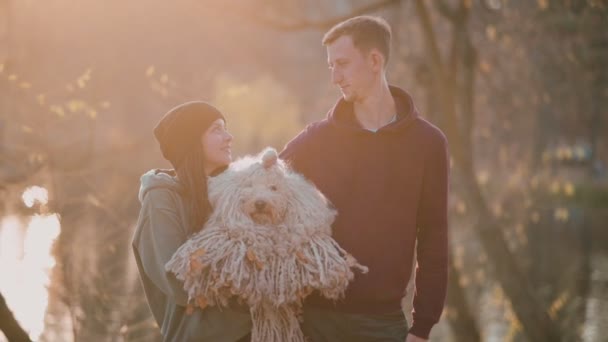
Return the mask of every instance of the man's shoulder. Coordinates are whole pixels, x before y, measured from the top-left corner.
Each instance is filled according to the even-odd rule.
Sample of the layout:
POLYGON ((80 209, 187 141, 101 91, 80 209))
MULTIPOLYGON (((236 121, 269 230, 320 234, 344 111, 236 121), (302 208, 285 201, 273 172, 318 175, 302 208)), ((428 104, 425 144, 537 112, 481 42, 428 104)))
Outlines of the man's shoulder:
POLYGON ((295 137, 290 141, 287 144, 280 154, 280 158, 294 162, 295 159, 305 159, 305 157, 310 151, 317 150, 317 147, 323 144, 327 139, 327 132, 330 125, 327 119, 322 119, 309 124, 295 137))
POLYGON ((308 124, 298 135, 295 140, 300 142, 315 141, 319 139, 326 134, 329 130, 331 125, 327 119, 322 119, 308 124))
POLYGON ((329 120, 327 118, 323 118, 323 119, 315 121, 307 125, 308 126, 303 130, 309 134, 321 134, 329 129, 331 125, 330 124, 329 120))
POLYGON ((447 138, 443 131, 438 127, 426 119, 418 116, 417 121, 417 129, 425 140, 445 145, 447 145, 447 138))

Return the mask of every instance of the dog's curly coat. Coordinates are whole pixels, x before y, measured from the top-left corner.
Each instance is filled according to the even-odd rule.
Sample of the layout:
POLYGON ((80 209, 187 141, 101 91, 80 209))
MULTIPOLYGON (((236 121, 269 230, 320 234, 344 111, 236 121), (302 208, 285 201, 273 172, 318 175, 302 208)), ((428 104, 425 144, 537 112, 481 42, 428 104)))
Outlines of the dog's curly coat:
POLYGON ((275 149, 267 149, 256 158, 246 157, 232 164, 225 172, 209 180, 209 198, 214 210, 205 227, 179 248, 166 266, 166 270, 175 273, 177 278, 183 281, 190 300, 189 310, 210 305, 226 306, 230 297, 235 297, 249 305, 253 323, 252 341, 304 341, 298 319, 303 299, 316 289, 326 298, 335 299, 341 297, 354 276, 351 268, 357 268, 366 273, 368 269, 361 265, 331 238, 331 226, 336 214, 322 194, 301 176, 290 171, 278 157, 275 149))

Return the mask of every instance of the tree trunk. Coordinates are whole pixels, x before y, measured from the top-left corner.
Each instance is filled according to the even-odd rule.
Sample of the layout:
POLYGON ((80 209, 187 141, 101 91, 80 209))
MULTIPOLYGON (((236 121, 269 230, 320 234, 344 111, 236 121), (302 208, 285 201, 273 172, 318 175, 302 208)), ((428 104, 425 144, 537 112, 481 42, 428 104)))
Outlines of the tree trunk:
MULTIPOLYGON (((470 37, 466 29, 468 18, 468 6, 463 2, 458 10, 452 10, 449 18, 453 26, 454 38, 462 41, 454 41, 452 57, 451 70, 447 70, 442 61, 429 15, 424 0, 416 0, 416 9, 419 15, 432 60, 435 80, 441 87, 439 91, 442 113, 446 118, 447 125, 444 129, 450 143, 450 147, 456 168, 472 210, 479 215, 475 230, 493 268, 494 274, 511 302, 513 310, 520 323, 527 338, 531 341, 559 341, 559 334, 557 326, 550 318, 531 285, 517 264, 509 249, 498 224, 487 207, 474 173, 473 153, 470 141, 471 137, 472 112, 462 114, 470 120, 459 121, 457 117, 456 84, 460 62, 464 61, 464 99, 472 100, 473 89, 472 82, 466 82, 467 78, 472 81, 473 65, 465 60, 472 57, 470 37), (463 124, 468 125, 461 128, 463 124)), ((464 109, 472 110, 472 103, 465 102, 464 109)))
POLYGON ((467 302, 465 292, 460 283, 460 272, 454 265, 453 258, 450 256, 449 270, 450 274, 448 285, 447 306, 450 311, 447 317, 450 327, 454 336, 455 341, 460 342, 474 342, 481 341, 478 326, 467 302), (452 314, 451 310, 455 310, 452 314))
POLYGON ((31 341, 28 335, 19 324, 15 319, 12 313, 5 302, 4 298, 0 293, 0 329, 4 334, 10 342, 20 342, 31 341))

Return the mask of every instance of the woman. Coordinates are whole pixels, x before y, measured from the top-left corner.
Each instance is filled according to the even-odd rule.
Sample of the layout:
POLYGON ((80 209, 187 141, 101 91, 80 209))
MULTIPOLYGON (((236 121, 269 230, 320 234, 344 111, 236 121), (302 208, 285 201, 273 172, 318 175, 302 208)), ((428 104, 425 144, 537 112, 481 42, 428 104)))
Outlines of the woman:
POLYGON ((169 111, 155 127, 154 134, 159 143, 163 155, 172 165, 174 170, 151 170, 142 176, 139 198, 142 205, 132 244, 141 280, 148 303, 154 317, 160 328, 164 341, 223 341, 230 342, 247 340, 251 327, 250 315, 246 308, 234 307, 221 309, 210 307, 187 312, 188 297, 183 288, 183 284, 171 274, 165 271, 165 265, 177 249, 194 233, 201 229, 209 216, 211 209, 207 194, 207 178, 223 171, 231 161, 231 145, 232 137, 226 129, 225 119, 219 110, 204 102, 197 101, 183 104, 169 111))

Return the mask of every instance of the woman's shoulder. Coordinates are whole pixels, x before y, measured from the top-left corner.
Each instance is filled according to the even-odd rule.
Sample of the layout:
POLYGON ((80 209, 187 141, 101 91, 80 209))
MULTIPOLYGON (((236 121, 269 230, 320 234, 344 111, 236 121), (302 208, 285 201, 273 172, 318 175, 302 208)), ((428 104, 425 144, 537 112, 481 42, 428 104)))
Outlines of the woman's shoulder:
POLYGON ((173 200, 176 198, 181 198, 182 191, 182 187, 177 178, 174 170, 152 169, 142 175, 140 179, 140 188, 138 197, 142 205, 147 198, 156 202, 160 201, 173 200))

